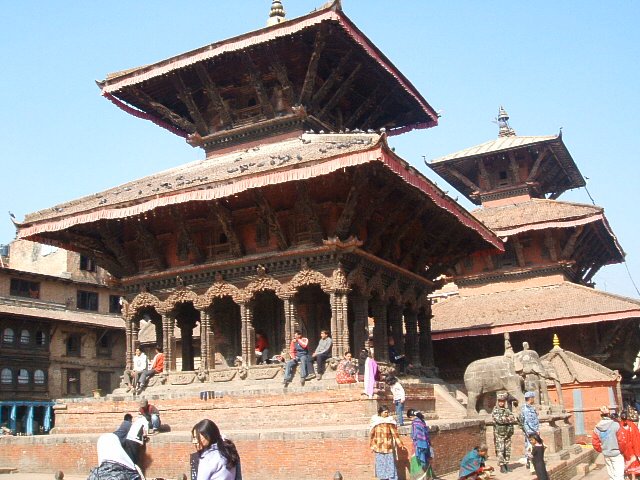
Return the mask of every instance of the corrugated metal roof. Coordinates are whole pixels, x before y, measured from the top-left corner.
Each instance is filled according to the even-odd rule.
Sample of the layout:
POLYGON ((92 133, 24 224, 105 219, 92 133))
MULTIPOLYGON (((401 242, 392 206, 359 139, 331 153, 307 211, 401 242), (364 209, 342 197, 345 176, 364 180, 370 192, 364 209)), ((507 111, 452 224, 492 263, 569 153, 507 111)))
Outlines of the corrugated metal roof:
POLYGON ((517 136, 503 137, 461 150, 451 154, 431 160, 430 164, 435 164, 457 159, 482 155, 519 148, 523 147, 551 141, 558 139, 558 135, 550 136, 517 136))

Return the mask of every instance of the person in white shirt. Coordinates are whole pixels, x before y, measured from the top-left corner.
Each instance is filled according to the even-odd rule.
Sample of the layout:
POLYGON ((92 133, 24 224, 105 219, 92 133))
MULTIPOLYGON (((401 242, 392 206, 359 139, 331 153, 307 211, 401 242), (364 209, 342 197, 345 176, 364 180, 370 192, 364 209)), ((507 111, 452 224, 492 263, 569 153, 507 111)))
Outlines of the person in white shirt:
POLYGON ((127 386, 127 392, 137 387, 139 377, 142 371, 146 370, 148 367, 148 360, 146 355, 139 346, 138 348, 137 346, 133 360, 133 370, 126 369, 124 373, 124 381, 127 386))
POLYGON ((390 387, 393 397, 393 401, 395 406, 396 414, 396 421, 399 427, 404 425, 403 414, 404 416, 404 406, 406 397, 404 389, 398 380, 396 376, 391 376, 387 378, 386 382, 390 387))
POLYGON ((133 421, 125 440, 123 447, 125 451, 132 460, 134 464, 139 465, 140 453, 144 444, 148 438, 149 431, 148 430, 148 420, 140 413, 137 418, 133 421))

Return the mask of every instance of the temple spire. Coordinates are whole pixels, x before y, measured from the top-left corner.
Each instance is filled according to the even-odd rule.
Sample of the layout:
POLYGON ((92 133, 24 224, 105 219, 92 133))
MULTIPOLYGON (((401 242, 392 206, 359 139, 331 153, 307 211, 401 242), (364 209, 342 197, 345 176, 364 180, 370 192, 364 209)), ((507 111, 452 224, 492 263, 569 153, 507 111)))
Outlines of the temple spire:
POLYGON ((272 0, 272 4, 267 23, 267 26, 275 25, 285 21, 285 17, 286 13, 282 4, 281 0, 272 0))
POLYGON ((500 106, 498 118, 497 118, 499 129, 499 137, 515 136, 516 134, 515 130, 510 127, 508 122, 509 116, 505 110, 502 106, 500 106))

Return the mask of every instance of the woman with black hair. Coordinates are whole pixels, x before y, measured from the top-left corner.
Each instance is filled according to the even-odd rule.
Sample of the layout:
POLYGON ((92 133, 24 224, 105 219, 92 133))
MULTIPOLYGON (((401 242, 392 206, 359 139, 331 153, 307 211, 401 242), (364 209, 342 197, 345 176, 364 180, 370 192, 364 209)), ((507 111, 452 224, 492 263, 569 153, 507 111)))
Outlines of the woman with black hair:
POLYGON ((203 419, 192 428, 192 442, 197 451, 191 455, 191 480, 241 480, 240 461, 236 447, 232 441, 224 438, 214 422, 208 419, 203 419))

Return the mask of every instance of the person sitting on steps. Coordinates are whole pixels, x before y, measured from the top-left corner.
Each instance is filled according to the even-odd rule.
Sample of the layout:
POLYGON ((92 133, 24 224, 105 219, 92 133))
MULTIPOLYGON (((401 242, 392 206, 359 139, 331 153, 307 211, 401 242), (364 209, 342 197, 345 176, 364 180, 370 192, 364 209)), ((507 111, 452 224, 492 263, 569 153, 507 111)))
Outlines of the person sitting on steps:
POLYGON ((317 372, 316 376, 317 380, 321 380, 325 372, 325 366, 326 362, 331 356, 332 343, 332 339, 329 334, 328 330, 321 330, 321 338, 315 351, 312 356, 316 360, 317 366, 317 372))
POLYGON ((284 385, 286 388, 293 378, 293 369, 300 363, 300 371, 301 385, 304 385, 306 380, 314 378, 313 368, 308 348, 308 338, 302 336, 302 332, 299 330, 294 330, 294 338, 291 342, 290 347, 290 354, 291 360, 287 361, 285 368, 284 385))
POLYGON ((160 346, 155 346, 156 354, 153 359, 150 368, 141 372, 138 382, 136 393, 141 393, 142 389, 146 387, 146 384, 149 378, 159 373, 162 373, 164 369, 164 358, 163 348, 160 346))

